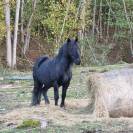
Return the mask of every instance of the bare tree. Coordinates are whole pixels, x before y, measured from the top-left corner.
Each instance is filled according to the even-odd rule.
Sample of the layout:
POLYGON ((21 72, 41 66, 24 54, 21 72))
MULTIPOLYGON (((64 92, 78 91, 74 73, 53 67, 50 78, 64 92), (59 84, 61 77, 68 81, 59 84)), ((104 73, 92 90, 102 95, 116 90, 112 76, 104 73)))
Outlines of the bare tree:
POLYGON ((106 37, 108 41, 109 38, 109 27, 110 17, 111 11, 109 7, 108 15, 107 26, 107 36, 106 37))
POLYGON ((99 32, 100 30, 99 34, 100 32, 99 36, 101 40, 102 38, 102 0, 100 2, 99 17, 99 32))
POLYGON ((85 24, 86 10, 86 3, 87 5, 86 0, 83 0, 82 3, 81 12, 80 16, 81 22, 81 29, 80 38, 83 39, 85 30, 85 24))
POLYGON ((63 23, 60 34, 58 43, 59 45, 64 31, 65 23, 67 19, 70 5, 71 0, 68 0, 67 8, 66 9, 66 13, 64 18, 63 23))
POLYGON ((30 17, 27 25, 26 34, 25 40, 23 53, 25 54, 29 46, 30 36, 30 30, 31 24, 33 17, 36 7, 37 0, 33 0, 32 3, 33 3, 32 12, 31 16, 30 17))
POLYGON ((129 40, 130 46, 130 50, 133 57, 133 50, 132 37, 132 25, 130 24, 130 20, 128 16, 126 7, 125 0, 123 0, 123 4, 126 18, 128 23, 129 31, 130 36, 129 40))
POLYGON ((24 2, 24 0, 21 0, 21 12, 20 17, 21 21, 20 19, 21 23, 21 43, 25 44, 24 43, 24 31, 23 22, 24 24, 23 14, 24 2))
POLYGON ((14 33, 13 47, 13 62, 12 67, 15 68, 16 66, 16 56, 17 42, 17 38, 18 28, 19 16, 20 4, 20 0, 17 0, 16 3, 16 13, 15 20, 14 33))
POLYGON ((96 0, 94 1, 93 14, 93 24, 92 31, 94 37, 95 27, 95 21, 96 9, 96 0))
POLYGON ((11 38, 10 23, 10 11, 9 0, 3 0, 4 4, 5 19, 6 27, 6 32, 7 36, 6 34, 6 40, 7 54, 7 64, 10 68, 12 65, 12 51, 11 42, 11 38))

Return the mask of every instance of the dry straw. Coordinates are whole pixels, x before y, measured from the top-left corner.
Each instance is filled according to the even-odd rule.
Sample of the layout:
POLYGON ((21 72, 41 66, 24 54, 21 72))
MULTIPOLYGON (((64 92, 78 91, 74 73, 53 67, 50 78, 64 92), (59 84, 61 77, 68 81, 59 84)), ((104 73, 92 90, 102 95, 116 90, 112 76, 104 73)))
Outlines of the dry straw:
POLYGON ((128 117, 132 117, 133 115, 133 69, 129 68, 125 68, 123 69, 117 70, 113 70, 108 72, 102 73, 97 73, 89 75, 88 80, 88 88, 90 96, 91 102, 88 109, 94 113, 96 117, 122 117, 120 116, 128 117))

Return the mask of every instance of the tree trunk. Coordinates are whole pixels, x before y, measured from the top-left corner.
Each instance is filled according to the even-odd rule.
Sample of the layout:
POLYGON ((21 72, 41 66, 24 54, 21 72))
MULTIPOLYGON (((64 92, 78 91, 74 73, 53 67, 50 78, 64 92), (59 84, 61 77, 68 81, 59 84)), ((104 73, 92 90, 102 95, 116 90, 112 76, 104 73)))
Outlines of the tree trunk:
POLYGON ((86 9, 86 0, 81 0, 83 1, 79 1, 81 2, 80 5, 80 11, 79 9, 80 13, 80 16, 79 14, 81 28, 79 31, 79 37, 82 41, 83 40, 85 29, 85 21, 86 11, 85 13, 86 9))
POLYGON ((24 36, 23 23, 24 22, 23 17, 23 12, 24 4, 24 0, 21 0, 21 17, 20 15, 21 21, 21 43, 24 44, 24 36))
POLYGON ((32 13, 30 17, 29 21, 27 25, 26 34, 25 40, 23 53, 25 54, 29 46, 30 38, 30 29, 33 16, 35 11, 36 5, 37 0, 33 0, 32 3, 33 1, 33 6, 32 13))
POLYGON ((10 13, 9 0, 3 0, 4 4, 5 19, 6 27, 6 35, 7 33, 6 40, 7 54, 7 58, 6 56, 7 60, 7 64, 10 68, 12 65, 12 53, 11 38, 10 23, 10 13))
POLYGON ((102 39, 103 38, 102 35, 102 0, 100 2, 99 17, 99 32, 100 30, 99 38, 102 39))
POLYGON ((18 28, 19 16, 20 4, 20 0, 17 0, 16 3, 16 13, 15 20, 15 24, 14 28, 15 26, 14 30, 14 34, 13 47, 13 62, 12 67, 15 68, 16 66, 16 56, 17 42, 17 36, 18 28))
POLYGON ((62 36, 64 31, 65 24, 68 16, 69 9, 71 1, 72 0, 68 0, 67 9, 66 7, 66 12, 63 22, 60 34, 58 44, 58 48, 59 46, 59 45, 61 41, 62 36))
POLYGON ((132 26, 130 20, 128 16, 126 7, 125 0, 123 0, 123 3, 125 14, 127 21, 129 29, 130 39, 129 37, 130 49, 132 55, 133 57, 133 50, 132 37, 132 26))
POLYGON ((93 10, 93 20, 92 33, 94 37, 95 29, 95 21, 96 9, 96 0, 94 1, 93 10))
POLYGON ((110 16, 110 12, 111 14, 110 9, 109 7, 108 15, 107 28, 107 33, 106 31, 107 35, 106 37, 108 42, 109 36, 109 28, 110 16))

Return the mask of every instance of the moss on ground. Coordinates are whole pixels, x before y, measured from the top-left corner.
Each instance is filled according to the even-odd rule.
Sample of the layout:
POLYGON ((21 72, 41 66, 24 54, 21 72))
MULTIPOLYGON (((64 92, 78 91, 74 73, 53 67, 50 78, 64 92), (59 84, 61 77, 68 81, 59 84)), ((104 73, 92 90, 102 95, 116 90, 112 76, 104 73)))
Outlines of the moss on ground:
POLYGON ((18 129, 25 128, 29 128, 30 127, 35 128, 40 126, 40 121, 39 120, 27 119, 28 120, 24 120, 22 124, 17 126, 18 129))

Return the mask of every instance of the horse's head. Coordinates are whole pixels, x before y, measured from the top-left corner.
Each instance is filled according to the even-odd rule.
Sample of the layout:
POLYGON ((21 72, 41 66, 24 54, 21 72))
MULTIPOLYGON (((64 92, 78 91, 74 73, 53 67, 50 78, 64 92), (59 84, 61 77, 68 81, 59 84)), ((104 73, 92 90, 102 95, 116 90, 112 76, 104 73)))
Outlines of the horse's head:
POLYGON ((70 57, 71 59, 76 65, 80 65, 81 60, 80 59, 80 50, 78 44, 78 39, 77 38, 75 39, 69 39, 69 37, 67 40, 68 52, 69 59, 70 57))

